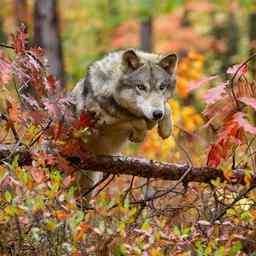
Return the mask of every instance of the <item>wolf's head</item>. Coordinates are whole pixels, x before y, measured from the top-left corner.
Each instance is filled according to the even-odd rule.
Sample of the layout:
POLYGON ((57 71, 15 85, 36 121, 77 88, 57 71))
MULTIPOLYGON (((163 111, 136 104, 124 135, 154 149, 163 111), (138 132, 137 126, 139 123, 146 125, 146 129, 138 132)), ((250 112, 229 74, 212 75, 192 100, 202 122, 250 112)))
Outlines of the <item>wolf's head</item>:
POLYGON ((164 56, 146 53, 131 49, 130 49, 123 52, 122 58, 124 69, 123 75, 121 76, 118 84, 113 96, 118 103, 120 105, 125 108, 138 117, 144 117, 150 120, 156 121, 162 119, 165 113, 165 104, 168 98, 170 98, 175 88, 176 80, 175 74, 177 62, 177 57, 175 54, 171 54, 164 56))

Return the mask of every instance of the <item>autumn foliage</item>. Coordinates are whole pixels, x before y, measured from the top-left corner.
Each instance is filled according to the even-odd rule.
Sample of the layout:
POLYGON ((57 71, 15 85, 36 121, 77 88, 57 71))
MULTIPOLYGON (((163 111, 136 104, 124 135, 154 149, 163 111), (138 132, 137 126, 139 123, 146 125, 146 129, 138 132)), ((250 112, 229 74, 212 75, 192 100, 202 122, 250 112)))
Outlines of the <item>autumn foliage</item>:
POLYGON ((203 57, 193 51, 181 60, 178 87, 178 96, 183 99, 198 89, 206 106, 202 114, 189 104, 183 107, 178 99, 173 99, 168 103, 172 106, 175 125, 172 137, 163 142, 153 130, 141 146, 125 149, 131 154, 137 154, 156 159, 181 162, 185 160, 192 168, 195 163, 221 168, 228 181, 233 178, 232 171, 238 169, 246 173, 244 182, 245 186, 228 184, 215 179, 208 187, 204 184, 186 184, 185 179, 172 183, 148 179, 147 181, 134 177, 117 177, 113 175, 105 178, 105 183, 100 184, 90 202, 91 208, 83 208, 80 196, 76 193, 78 186, 76 181, 80 171, 69 159, 87 161, 86 136, 90 136, 90 128, 93 124, 90 116, 84 113, 78 118, 74 116, 72 100, 59 83, 47 70, 47 62, 43 49, 30 47, 26 27, 22 27, 12 38, 12 44, 6 50, 0 52, 0 74, 1 144, 7 144, 12 146, 10 155, 0 162, 0 254, 5 255, 9 253, 15 255, 95 255, 187 255, 192 251, 196 255, 247 255, 245 249, 252 252, 255 248, 255 233, 254 228, 256 216, 252 191, 255 186, 252 182, 254 175, 255 162, 254 138, 256 131, 253 114, 256 108, 255 82, 248 76, 248 67, 250 59, 241 64, 227 69, 227 80, 218 75, 202 79, 198 76, 202 73, 203 57), (17 147, 23 147, 31 153, 32 161, 21 165, 20 156, 17 152, 17 147), (210 90, 206 85, 210 83, 214 85, 210 90), (11 51, 9 56, 5 51, 11 51))

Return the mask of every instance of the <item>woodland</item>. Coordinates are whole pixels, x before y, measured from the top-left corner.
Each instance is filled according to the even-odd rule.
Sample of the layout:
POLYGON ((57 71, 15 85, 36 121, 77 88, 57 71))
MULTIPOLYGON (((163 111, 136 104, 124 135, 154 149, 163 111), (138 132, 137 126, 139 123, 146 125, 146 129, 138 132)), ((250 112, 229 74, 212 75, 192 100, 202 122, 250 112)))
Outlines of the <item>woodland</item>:
POLYGON ((251 0, 96 0, 1 0, 0 21, 0 256, 15 255, 129 256, 168 256, 256 256, 256 93, 256 3, 251 0), (112 156, 107 155, 95 156, 85 150, 86 136, 90 136, 92 124, 89 116, 83 113, 78 117, 74 115, 69 93, 78 81, 83 78, 89 65, 109 52, 127 48, 137 48, 147 52, 166 53, 177 53, 179 58, 175 96, 169 100, 174 122, 172 135, 164 140, 159 137, 156 129, 149 131, 143 143, 129 143, 120 155, 112 156), (78 176, 89 170, 103 172, 103 178, 83 194, 78 194, 79 187, 78 176), (84 197, 89 193, 93 193, 88 206, 82 203, 84 197))

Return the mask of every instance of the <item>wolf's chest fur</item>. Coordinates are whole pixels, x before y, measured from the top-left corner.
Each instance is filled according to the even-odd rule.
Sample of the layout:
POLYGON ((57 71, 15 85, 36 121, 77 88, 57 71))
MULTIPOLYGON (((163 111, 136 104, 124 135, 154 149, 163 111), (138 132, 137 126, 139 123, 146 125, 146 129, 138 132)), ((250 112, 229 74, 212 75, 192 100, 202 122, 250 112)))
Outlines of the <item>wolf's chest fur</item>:
POLYGON ((127 127, 127 126, 126 122, 115 125, 111 125, 99 130, 89 138, 88 143, 88 148, 93 152, 97 154, 104 155, 104 154, 109 155, 113 154, 114 153, 120 152, 120 151, 122 147, 128 140, 128 138, 131 132, 131 128, 127 127))

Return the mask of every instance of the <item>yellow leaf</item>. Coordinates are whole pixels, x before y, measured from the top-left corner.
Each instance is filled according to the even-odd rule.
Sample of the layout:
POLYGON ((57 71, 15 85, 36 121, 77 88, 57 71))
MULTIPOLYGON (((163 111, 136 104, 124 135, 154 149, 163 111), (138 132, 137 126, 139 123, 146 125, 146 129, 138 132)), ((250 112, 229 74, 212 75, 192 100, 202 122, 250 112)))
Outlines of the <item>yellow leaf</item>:
POLYGON ((162 256, 163 255, 160 250, 161 249, 153 248, 151 250, 150 248, 149 255, 152 256, 162 256))
POLYGON ((253 180, 252 176, 250 174, 246 174, 244 177, 244 181, 247 186, 251 185, 253 180))
POLYGON ((233 175, 233 173, 231 169, 227 169, 223 171, 224 177, 229 181, 230 181, 233 175))
POLYGON ((70 215, 70 214, 64 211, 59 210, 55 211, 55 213, 56 217, 60 220, 66 220, 70 215))
POLYGON ((54 231, 56 229, 57 225, 58 224, 53 221, 49 220, 46 222, 46 228, 50 231, 54 231))

